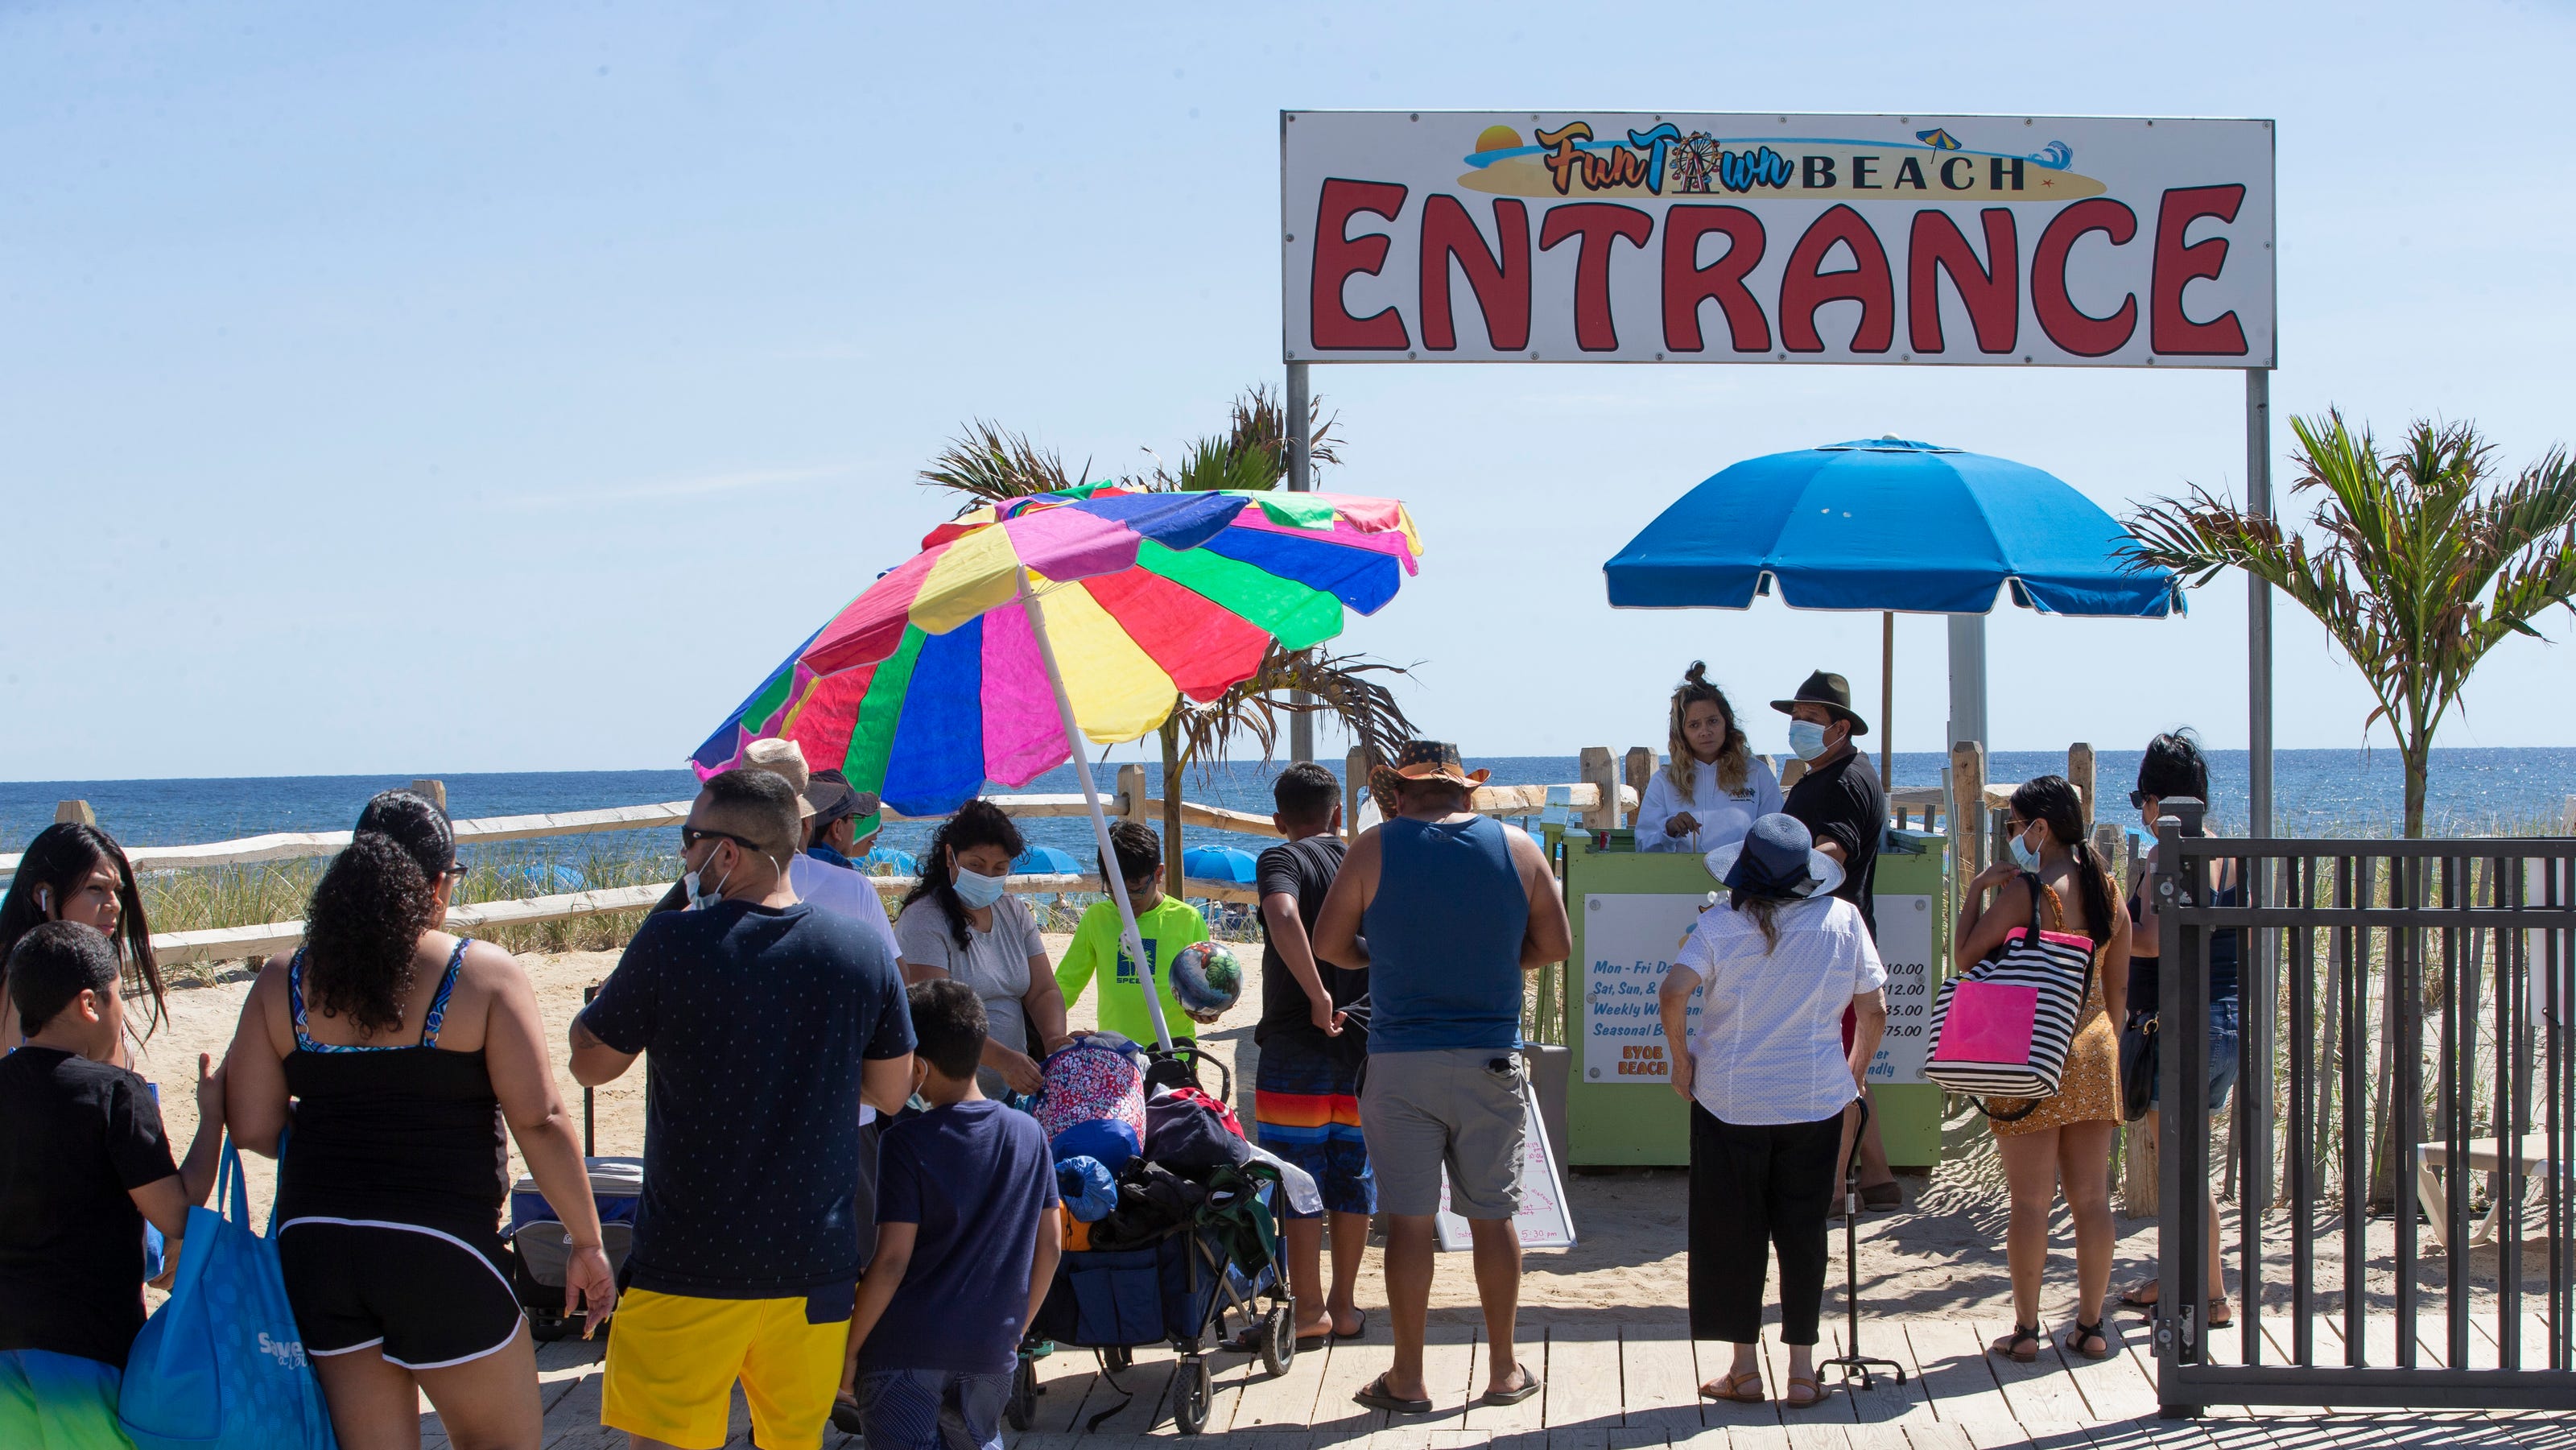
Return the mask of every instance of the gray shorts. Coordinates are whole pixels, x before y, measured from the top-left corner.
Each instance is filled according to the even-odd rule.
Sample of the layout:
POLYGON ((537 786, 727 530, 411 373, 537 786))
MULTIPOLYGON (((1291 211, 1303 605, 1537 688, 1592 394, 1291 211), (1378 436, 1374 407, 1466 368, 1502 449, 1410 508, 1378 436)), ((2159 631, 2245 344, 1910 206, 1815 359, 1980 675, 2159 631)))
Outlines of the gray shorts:
POLYGON ((1428 1216, 1438 1211, 1443 1167, 1448 1173, 1451 1211, 1469 1219, 1509 1219, 1518 1212, 1527 1129, 1521 1056, 1512 1049, 1460 1048, 1370 1054, 1360 1100, 1360 1115, 1382 1211, 1395 1215, 1428 1216))

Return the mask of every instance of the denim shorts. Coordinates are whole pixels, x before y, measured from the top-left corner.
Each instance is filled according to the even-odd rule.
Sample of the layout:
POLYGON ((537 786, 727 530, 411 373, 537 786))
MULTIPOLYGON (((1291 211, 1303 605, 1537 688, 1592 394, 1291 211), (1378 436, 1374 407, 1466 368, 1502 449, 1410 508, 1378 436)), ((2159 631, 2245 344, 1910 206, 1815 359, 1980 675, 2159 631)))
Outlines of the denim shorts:
MULTIPOLYGON (((2241 1048, 2238 1004, 2234 999, 2211 1004, 2208 1043, 2207 1110, 2214 1115, 2226 1110, 2241 1070, 2241 1048)), ((2158 1088, 2151 1091, 2151 1103, 2160 1101, 2161 1063, 2165 1054, 2158 1052, 2158 1088)))

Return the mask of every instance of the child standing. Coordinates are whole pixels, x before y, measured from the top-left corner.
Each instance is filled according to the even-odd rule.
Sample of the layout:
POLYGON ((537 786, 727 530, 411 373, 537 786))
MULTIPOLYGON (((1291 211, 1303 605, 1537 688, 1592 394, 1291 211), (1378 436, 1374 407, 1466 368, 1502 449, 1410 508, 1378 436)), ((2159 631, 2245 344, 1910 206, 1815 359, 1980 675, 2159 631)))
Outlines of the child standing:
POLYGON ((925 1113, 895 1121, 881 1140, 876 1251, 858 1291, 843 1374, 842 1396, 855 1402, 871 1450, 1001 1450, 1001 1413, 1011 1391, 1021 1337, 1050 1286, 1062 1243, 1057 1189, 1046 1138, 1034 1118, 985 1098, 975 1082, 987 1029, 983 1005, 971 988, 939 979, 910 987, 915 1090, 930 1106, 925 1113))
POLYGON ((1340 782, 1320 766, 1307 761, 1287 767, 1274 783, 1275 823, 1286 841, 1261 853, 1257 876, 1264 939, 1262 1013, 1256 1029, 1255 1132, 1263 1147, 1309 1172, 1321 1190, 1324 1217, 1281 1212, 1289 1279, 1297 1312, 1296 1334, 1304 1345, 1362 1334, 1366 1318, 1353 1301, 1377 1191, 1359 1118, 1359 1082, 1367 1051, 1366 1031, 1343 1011, 1367 992, 1367 972, 1341 968, 1314 956, 1310 933, 1343 860, 1340 782), (1332 1277, 1328 1294, 1321 1278, 1322 1245, 1327 1223, 1332 1237, 1332 1277))
POLYGON ((88 925, 55 920, 26 932, 7 957, 7 986, 25 1042, 0 1062, 0 1445, 51 1450, 109 1450, 128 1446, 116 1420, 122 1369, 143 1321, 144 1223, 148 1219, 166 1238, 164 1285, 178 1264, 189 1206, 204 1202, 215 1175, 223 1128, 223 1079, 201 1053, 197 1094, 199 1126, 184 1172, 172 1162, 157 1106, 140 1076, 111 1064, 124 1033, 118 958, 107 938, 88 925))
MULTIPOLYGON (((1152 830, 1129 820, 1109 826, 1117 869, 1125 883, 1144 950, 1152 964, 1156 989, 1167 1028, 1175 1039, 1189 1035, 1191 1024, 1172 992, 1170 966, 1183 947, 1209 939, 1205 921, 1194 907, 1163 894, 1161 883, 1163 857, 1160 840, 1152 830)), ((1070 1007, 1096 975, 1101 980, 1098 1027, 1148 1046, 1155 1042, 1154 1024, 1135 969, 1121 942, 1121 924, 1114 899, 1088 907, 1055 973, 1066 1007, 1070 1007)))

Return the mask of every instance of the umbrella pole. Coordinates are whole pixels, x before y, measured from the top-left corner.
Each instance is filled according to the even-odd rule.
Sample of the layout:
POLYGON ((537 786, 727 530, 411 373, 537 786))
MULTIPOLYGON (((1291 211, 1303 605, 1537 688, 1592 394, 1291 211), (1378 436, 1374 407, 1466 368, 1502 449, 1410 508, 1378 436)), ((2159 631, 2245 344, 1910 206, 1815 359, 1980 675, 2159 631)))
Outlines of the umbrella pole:
POLYGON ((1154 1024, 1158 1048, 1168 1053, 1174 1044, 1160 1002, 1152 964, 1142 946, 1141 937, 1109 833, 1105 811, 1092 773, 1084 737, 1078 726, 1035 594, 1028 587, 1024 576, 1019 597, 1058 707, 1059 715, 1092 823, 1107 886, 1119 913, 1124 948, 1138 967, 1148 1009, 1154 1024))

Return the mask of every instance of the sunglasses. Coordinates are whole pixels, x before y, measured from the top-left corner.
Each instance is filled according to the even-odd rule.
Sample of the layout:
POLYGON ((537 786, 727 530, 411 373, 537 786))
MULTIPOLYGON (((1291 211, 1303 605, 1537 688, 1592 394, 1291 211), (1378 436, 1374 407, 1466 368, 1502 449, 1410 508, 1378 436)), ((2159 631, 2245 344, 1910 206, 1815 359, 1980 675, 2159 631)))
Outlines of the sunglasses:
POLYGON ((758 847, 752 842, 737 834, 725 831, 705 829, 685 824, 680 827, 684 852, 707 839, 719 839, 729 841, 746 851, 757 851, 758 847))

